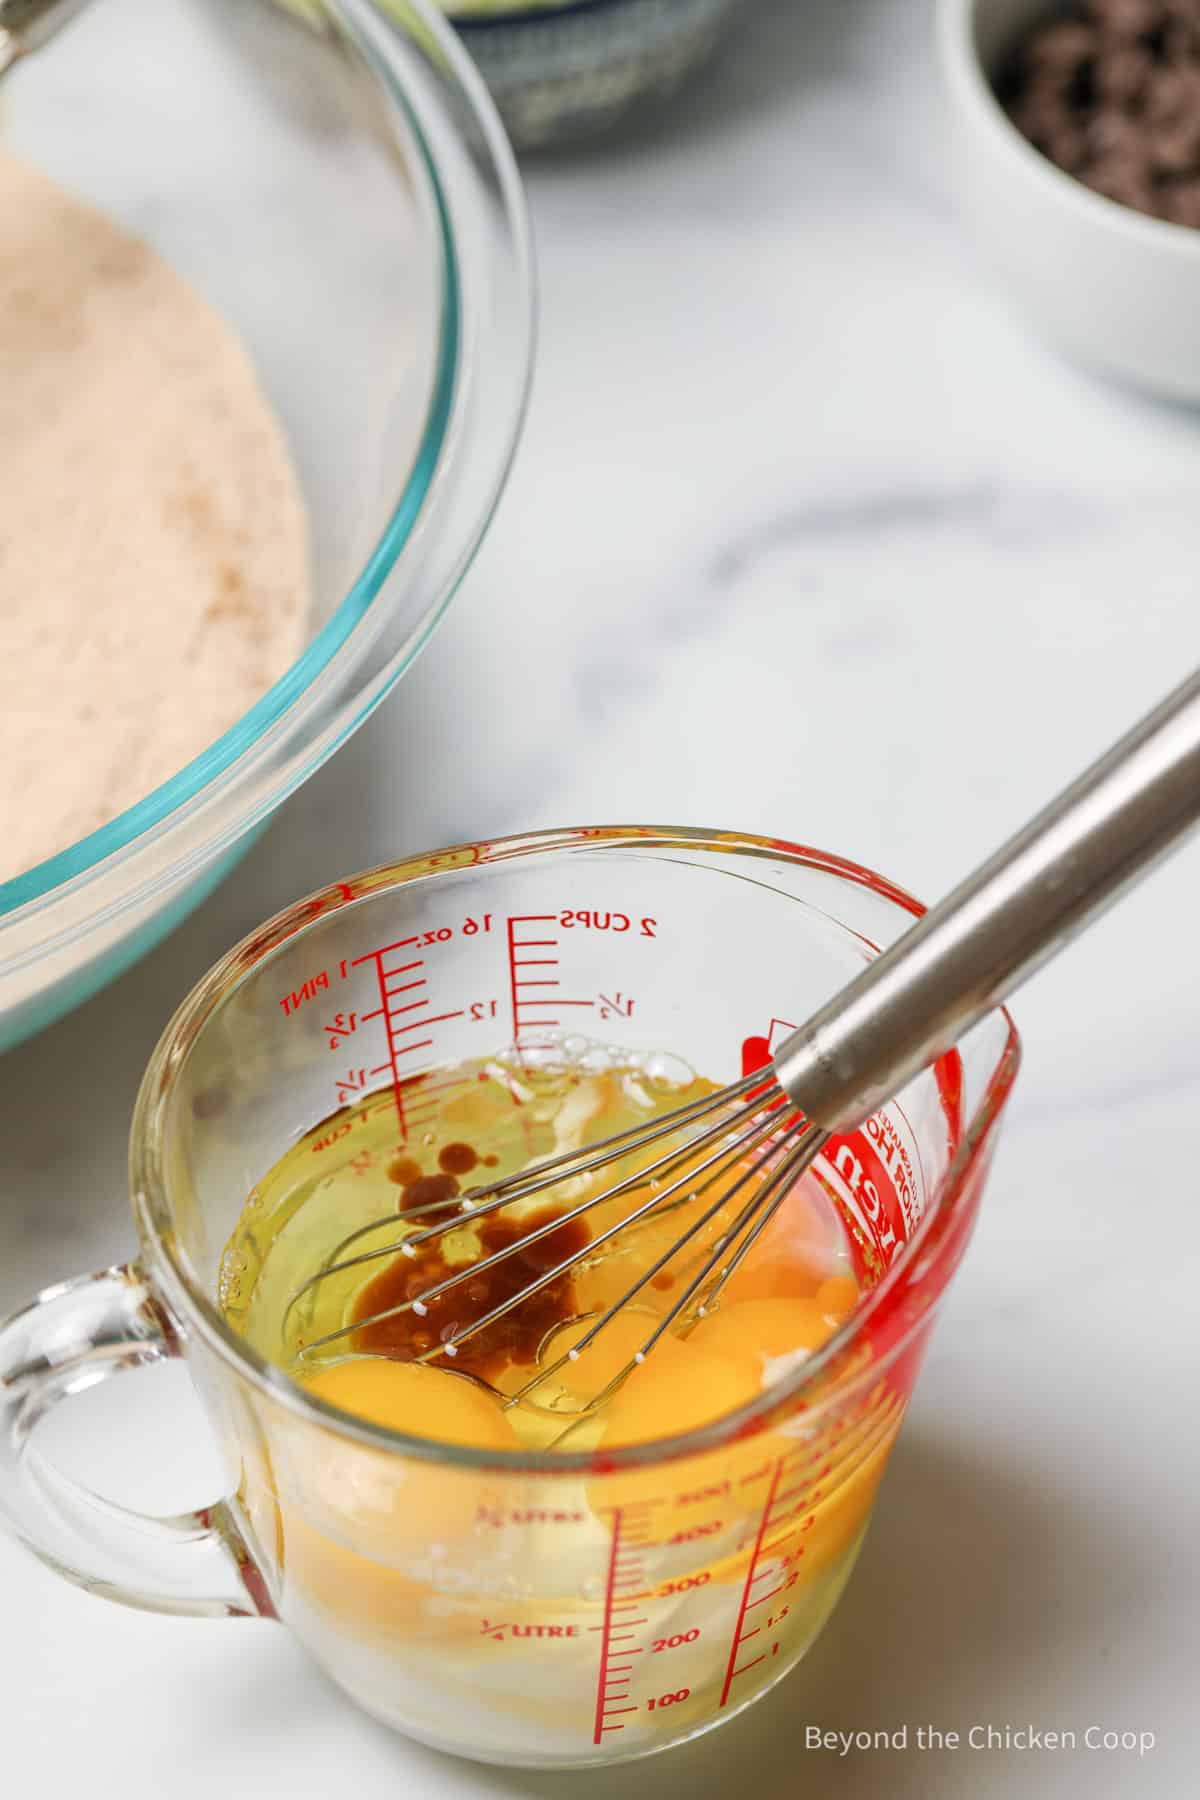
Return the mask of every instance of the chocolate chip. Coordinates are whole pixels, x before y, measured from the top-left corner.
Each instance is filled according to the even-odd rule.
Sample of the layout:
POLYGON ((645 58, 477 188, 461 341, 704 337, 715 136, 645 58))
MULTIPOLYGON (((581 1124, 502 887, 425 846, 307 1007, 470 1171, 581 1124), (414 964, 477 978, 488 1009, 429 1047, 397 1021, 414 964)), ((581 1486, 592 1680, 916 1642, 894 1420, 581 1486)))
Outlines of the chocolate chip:
POLYGON ((1094 74, 1095 91, 1099 102, 1130 108, 1141 102, 1155 69, 1153 61, 1142 48, 1120 46, 1097 58, 1094 74))
POLYGON ((1154 71, 1147 83, 1143 109, 1148 124, 1172 126, 1200 120, 1200 64, 1192 67, 1180 66, 1154 71))
POLYGON ((1156 173, 1167 175, 1187 175, 1200 168, 1200 115, 1190 121, 1181 123, 1156 132, 1150 142, 1150 154, 1151 166, 1156 173))
POLYGON ((1028 53, 1031 71, 1073 75, 1096 55, 1098 47, 1097 36, 1093 28, 1084 22, 1067 19, 1048 25, 1031 41, 1028 53))
POLYGON ((1089 121, 1084 132, 1090 152, 1100 160, 1120 160, 1130 163, 1148 163, 1148 141, 1144 126, 1116 109, 1097 112, 1089 121))
POLYGON ((1106 33, 1129 40, 1135 40, 1153 31, 1163 23, 1164 8, 1160 0, 1092 0, 1086 10, 1097 25, 1106 33))
POLYGON ((1066 58, 1078 59, 1093 56, 1097 46, 1097 36, 1093 22, 1084 17, 1069 17, 1052 18, 1044 24, 1031 43, 1031 57, 1038 59, 1062 60, 1066 58))
POLYGON ((1122 159, 1111 160, 1099 159, 1091 164, 1081 176, 1084 183, 1094 191, 1131 208, 1149 213, 1155 211, 1155 195, 1153 186, 1145 169, 1131 165, 1122 159))
POLYGON ((1060 7, 1034 26, 999 73, 995 89, 1017 129, 1044 155, 1098 193, 1149 214, 1192 225, 1195 221, 1195 183, 1200 180, 1200 0, 1082 0, 1065 13, 1060 7))
POLYGON ((1045 140, 1037 145, 1057 166, 1068 173, 1078 175, 1087 166, 1091 153, 1085 132, 1074 126, 1061 126, 1046 133, 1045 140))
POLYGON ((1193 177, 1187 181, 1172 184, 1164 189, 1161 196, 1162 215, 1173 222, 1200 229, 1200 178, 1193 177))

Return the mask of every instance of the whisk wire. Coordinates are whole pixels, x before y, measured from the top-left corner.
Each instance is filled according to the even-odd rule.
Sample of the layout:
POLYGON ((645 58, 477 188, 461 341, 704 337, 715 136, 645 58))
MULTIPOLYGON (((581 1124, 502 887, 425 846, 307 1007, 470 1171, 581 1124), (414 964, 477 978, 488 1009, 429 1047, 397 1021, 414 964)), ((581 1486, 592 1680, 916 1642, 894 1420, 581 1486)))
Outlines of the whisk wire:
MULTIPOLYGON (((570 1362, 576 1361, 606 1327, 712 1220, 754 1176, 764 1173, 770 1163, 798 1133, 802 1138, 808 1129, 806 1122, 797 1118, 775 1143, 769 1143, 754 1163, 652 1264, 630 1286, 596 1321, 573 1347, 541 1370, 505 1401, 507 1407, 515 1404, 570 1362)), ((662 1333, 657 1330, 635 1357, 634 1362, 641 1360, 662 1333)), ((772 1183, 751 1202, 750 1212, 774 1190, 772 1183)), ((718 1254, 723 1251, 731 1235, 726 1232, 718 1242, 718 1254)), ((666 1324, 670 1324, 682 1308, 677 1306, 668 1314, 666 1324)), ((716 1177, 710 1176, 696 1194, 710 1186, 716 1177)), ((623 1380, 634 1364, 629 1364, 616 1379, 623 1380)), ((611 1382, 593 1404, 612 1390, 611 1382)), ((693 1289, 689 1288, 682 1299, 685 1305, 693 1289)))
MULTIPOLYGON (((479 1210, 479 1204, 499 1195, 503 1205, 571 1177, 571 1164, 582 1165, 589 1173, 677 1130, 721 1106, 772 1084, 769 1071, 757 1070, 715 1093, 703 1095, 656 1116, 653 1120, 626 1127, 603 1138, 539 1160, 534 1167, 518 1177, 502 1178, 471 1191, 472 1211, 479 1210)), ((784 1103, 786 1097, 777 1089, 774 1104, 784 1103)))
MULTIPOLYGON (((718 1241, 706 1263, 671 1310, 666 1314, 642 1349, 641 1356, 646 1355, 704 1287, 728 1248, 749 1225, 749 1234, 726 1266, 719 1271, 717 1292, 726 1284, 754 1242, 759 1238, 786 1199, 792 1183, 812 1162, 829 1135, 806 1125, 801 1128, 801 1140, 773 1172, 764 1190, 751 1198, 735 1222, 718 1241)), ((705 1307, 697 1310, 697 1318, 704 1316, 705 1307)))
MULTIPOLYGON (((752 1197, 729 1230, 722 1235, 705 1265, 633 1357, 590 1401, 583 1417, 599 1409, 648 1356, 677 1318, 681 1316, 717 1266, 727 1247, 766 1206, 758 1229, 764 1228, 786 1198, 791 1181, 809 1165, 827 1134, 801 1126, 802 1140, 774 1173, 763 1192, 752 1197), (767 1203, 776 1189, 780 1190, 768 1208, 767 1203)), ((561 1445, 581 1422, 582 1418, 573 1420, 557 1441, 561 1445)), ((612 1309, 614 1316, 619 1306, 612 1309)))
MULTIPOLYGON (((529 1197, 530 1192, 557 1184, 569 1176, 554 1174, 529 1185, 522 1181, 496 1183, 454 1201, 454 1215, 417 1232, 323 1266, 296 1289, 286 1310, 284 1323, 307 1292, 331 1277, 399 1253, 414 1259, 423 1245, 518 1201, 529 1197), (491 1196, 479 1205, 479 1194, 491 1196)), ((526 1234, 524 1238, 465 1270, 463 1274, 479 1274, 602 1203, 611 1201, 648 1180, 664 1177, 691 1160, 698 1150, 761 1113, 764 1108, 757 1097, 736 1108, 683 1145, 633 1173, 609 1189, 526 1234)), ((635 1147, 660 1139, 665 1132, 643 1126, 630 1133, 615 1134, 626 1138, 642 1133, 635 1147)), ((451 1282, 381 1316, 392 1316, 439 1295, 451 1282)), ((603 1157, 597 1167, 632 1152, 629 1146, 603 1157)), ((305 1348, 310 1352, 329 1340, 324 1337, 305 1348)), ((569 1153, 571 1162, 586 1154, 586 1149, 569 1153)), ((783 1096, 770 1102, 772 1110, 779 1110, 783 1096)), ((359 1236, 377 1228, 377 1224, 362 1228, 359 1236)), ((552 1160, 558 1165, 568 1159, 561 1156, 552 1160)), ((660 1193, 655 1201, 665 1200, 668 1195, 660 1193)), ((707 1111, 712 1111, 712 1100, 707 1101, 707 1111)), ((756 1079, 761 1089, 761 1074, 756 1079)))
MULTIPOLYGON (((541 1176, 541 1164, 537 1180, 526 1181, 522 1178, 467 1193, 460 1202, 461 1217, 439 1222, 403 1240, 398 1247, 412 1257, 426 1243, 457 1228, 465 1218, 478 1219, 571 1178, 578 1170, 541 1176)), ((651 1178, 665 1176, 716 1138, 759 1115, 764 1109, 759 1100, 751 1099, 684 1144, 634 1172, 584 1204, 587 1208, 615 1198, 651 1178)), ((588 1155, 588 1146, 569 1154, 571 1161, 581 1163, 587 1173, 627 1156, 690 1123, 694 1114, 665 1130, 642 1126, 635 1131, 636 1142, 598 1157, 594 1163, 588 1155)), ((705 1110, 712 1112, 711 1099, 705 1110)))
POLYGON ((829 1139, 830 1133, 820 1128, 812 1127, 800 1149, 802 1153, 797 1161, 779 1172, 784 1186, 771 1203, 762 1213, 742 1243, 738 1245, 728 1264, 722 1269, 704 1301, 697 1310, 697 1318, 703 1317, 713 1304, 719 1300, 721 1292, 784 1203, 792 1183, 811 1166, 829 1139))
MULTIPOLYGON (((643 1185, 668 1167, 691 1158, 717 1135, 727 1135, 732 1121, 726 1118, 692 1140, 685 1155, 674 1152, 634 1174, 621 1183, 583 1201, 430 1288, 380 1312, 337 1328, 306 1345, 300 1354, 306 1357, 342 1338, 413 1310, 421 1316, 432 1302, 470 1278, 485 1274, 498 1264, 634 1187, 643 1185)), ((734 1161, 779 1128, 779 1121, 773 1114, 739 1137, 733 1149, 725 1145, 618 1220, 598 1234, 581 1249, 543 1273, 512 1296, 414 1359, 423 1363, 442 1353, 452 1357, 460 1344, 498 1320, 573 1268, 579 1260, 667 1203, 677 1193, 720 1164, 734 1161)), ((444 1226, 437 1226, 384 1250, 365 1253, 336 1266, 332 1273, 423 1243, 464 1222, 461 1217, 444 1226)), ((507 1202, 498 1199, 488 1202, 488 1212, 507 1202)))
MULTIPOLYGON (((461 1343, 514 1310, 530 1296, 569 1272, 586 1256, 659 1208, 672 1194, 690 1185, 690 1176, 686 1172, 663 1193, 657 1194, 592 1238, 581 1251, 574 1253, 480 1318, 470 1322, 442 1343, 421 1354, 416 1360, 426 1362, 441 1353, 453 1356, 461 1343)), ((718 1162, 728 1166, 764 1140, 777 1126, 774 1121, 768 1121, 740 1140, 734 1151, 722 1150, 705 1160, 694 1173, 702 1173, 718 1162)), ((497 1259, 524 1247, 532 1238, 528 1237, 497 1254, 497 1259)), ((563 1219, 559 1217, 537 1235, 544 1235, 561 1225, 563 1219)), ((457 1276, 441 1286, 443 1290, 458 1284, 463 1277, 457 1276)), ((486 1262, 472 1266, 472 1273, 488 1266, 486 1262)), ((576 1211, 588 1210, 598 1203, 594 1201, 576 1211)), ((618 1190, 610 1190, 609 1198, 618 1190)))

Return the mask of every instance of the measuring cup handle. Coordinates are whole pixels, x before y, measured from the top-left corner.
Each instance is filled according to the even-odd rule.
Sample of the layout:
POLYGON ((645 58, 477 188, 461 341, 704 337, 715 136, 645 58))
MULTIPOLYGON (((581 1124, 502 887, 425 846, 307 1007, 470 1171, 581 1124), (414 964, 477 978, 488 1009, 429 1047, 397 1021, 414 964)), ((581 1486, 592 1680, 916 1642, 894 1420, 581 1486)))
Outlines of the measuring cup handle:
POLYGON ((72 1582, 92 1592, 146 1610, 197 1616, 274 1616, 265 1583, 227 1503, 168 1518, 149 1517, 109 1503, 63 1474, 33 1447, 36 1427, 58 1403, 119 1372, 145 1367, 182 1353, 172 1322, 134 1264, 113 1268, 49 1289, 0 1328, 0 1520, 45 1563, 72 1582))

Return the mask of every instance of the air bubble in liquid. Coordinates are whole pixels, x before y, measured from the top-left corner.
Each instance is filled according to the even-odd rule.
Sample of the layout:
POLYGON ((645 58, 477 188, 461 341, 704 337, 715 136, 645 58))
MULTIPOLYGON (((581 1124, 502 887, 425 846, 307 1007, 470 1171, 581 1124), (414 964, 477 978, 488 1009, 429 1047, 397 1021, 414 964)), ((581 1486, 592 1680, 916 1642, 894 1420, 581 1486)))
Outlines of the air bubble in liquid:
POLYGON ((694 1069, 681 1057, 670 1052, 656 1051, 644 1057, 640 1065, 647 1082, 653 1090, 660 1093, 690 1086, 697 1078, 694 1069))

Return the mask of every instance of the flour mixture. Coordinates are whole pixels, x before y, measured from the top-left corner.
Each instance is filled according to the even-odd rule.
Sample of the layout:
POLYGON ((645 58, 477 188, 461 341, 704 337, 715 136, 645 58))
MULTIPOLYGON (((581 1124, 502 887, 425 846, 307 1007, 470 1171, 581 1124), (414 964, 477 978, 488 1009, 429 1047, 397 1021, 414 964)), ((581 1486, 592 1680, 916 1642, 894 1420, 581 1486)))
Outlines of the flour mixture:
POLYGON ((176 773, 236 721, 293 661, 305 639, 309 600, 307 531, 302 502, 285 444, 247 355, 230 329, 151 249, 29 168, 0 151, 0 767, 0 881, 24 871, 107 822, 176 773))

